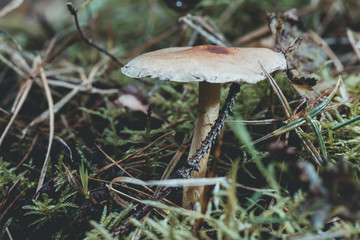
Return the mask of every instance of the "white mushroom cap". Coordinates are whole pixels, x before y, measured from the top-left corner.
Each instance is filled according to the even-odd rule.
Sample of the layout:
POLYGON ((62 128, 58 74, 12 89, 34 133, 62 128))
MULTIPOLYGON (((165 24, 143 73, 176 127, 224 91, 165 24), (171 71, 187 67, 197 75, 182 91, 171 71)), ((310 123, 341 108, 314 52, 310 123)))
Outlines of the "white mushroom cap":
POLYGON ((266 48, 231 48, 209 45, 202 45, 204 46, 166 48, 141 55, 132 60, 121 69, 123 74, 133 78, 142 78, 147 77, 180 82, 199 82, 204 81, 212 83, 237 82, 255 83, 266 78, 260 66, 259 62, 263 65, 264 69, 269 73, 277 70, 286 68, 286 61, 283 55, 266 48))

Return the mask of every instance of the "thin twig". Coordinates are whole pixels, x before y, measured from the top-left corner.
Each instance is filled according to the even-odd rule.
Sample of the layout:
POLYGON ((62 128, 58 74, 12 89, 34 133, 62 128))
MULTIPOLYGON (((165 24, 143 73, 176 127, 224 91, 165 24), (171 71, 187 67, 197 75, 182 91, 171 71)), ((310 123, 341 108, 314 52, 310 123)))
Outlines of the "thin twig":
POLYGON ((3 220, 5 216, 15 203, 15 202, 19 200, 28 189, 29 188, 25 188, 10 204, 9 205, 2 213, 0 217, 0 223, 3 220))
POLYGON ((92 47, 103 53, 109 57, 121 67, 125 66, 124 65, 124 64, 117 59, 117 57, 116 57, 103 48, 97 45, 92 42, 87 38, 86 38, 81 29, 79 25, 78 17, 77 15, 77 11, 74 7, 73 4, 68 2, 69 3, 66 3, 67 6, 69 11, 74 17, 76 27, 80 35, 85 42, 86 43, 92 47))
POLYGON ((215 44, 221 46, 226 46, 229 44, 227 44, 212 34, 211 34, 204 30, 204 28, 199 26, 193 22, 192 17, 191 15, 186 15, 188 16, 182 17, 181 16, 180 20, 193 29, 208 40, 213 44, 215 44))
POLYGON ((20 182, 21 180, 19 177, 15 182, 7 191, 3 199, 1 200, 0 205, 0 212, 5 205, 7 201, 8 200, 11 193, 17 186, 20 182))
POLYGON ((4 57, 4 56, 0 54, 0 60, 9 67, 20 76, 24 78, 26 78, 27 77, 25 73, 18 67, 4 57))

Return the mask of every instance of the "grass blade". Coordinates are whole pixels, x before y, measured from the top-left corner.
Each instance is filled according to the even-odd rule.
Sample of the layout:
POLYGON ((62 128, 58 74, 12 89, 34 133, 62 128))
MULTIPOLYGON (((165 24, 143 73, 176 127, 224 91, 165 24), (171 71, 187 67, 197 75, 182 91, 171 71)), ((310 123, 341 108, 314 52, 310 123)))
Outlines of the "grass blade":
POLYGON ((49 160, 51 148, 53 142, 54 134, 54 114, 55 116, 54 109, 54 104, 52 96, 51 91, 47 82, 47 80, 43 67, 40 67, 40 73, 41 79, 45 93, 48 104, 49 112, 49 125, 50 129, 48 146, 46 155, 45 159, 38 183, 37 188, 37 192, 42 188, 44 181, 49 160))

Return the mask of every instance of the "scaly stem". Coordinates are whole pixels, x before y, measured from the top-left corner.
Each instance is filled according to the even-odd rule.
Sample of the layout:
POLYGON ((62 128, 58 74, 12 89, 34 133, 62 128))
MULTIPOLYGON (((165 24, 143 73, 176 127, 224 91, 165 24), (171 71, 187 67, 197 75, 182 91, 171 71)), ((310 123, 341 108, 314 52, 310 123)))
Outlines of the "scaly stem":
MULTIPOLYGON (((206 138, 210 130, 218 116, 220 100, 220 92, 221 84, 210 83, 204 82, 199 82, 199 94, 198 113, 197 120, 195 124, 194 132, 192 141, 189 153, 189 160, 196 152, 196 150, 200 148, 203 140, 206 138)), ((183 207, 187 209, 191 209, 194 203, 200 201, 202 197, 204 188, 203 186, 196 186, 194 187, 184 187, 183 198, 183 207)), ((193 171, 190 178, 201 178, 205 177, 206 173, 208 159, 210 147, 208 151, 201 160, 200 163, 199 171, 193 171)))

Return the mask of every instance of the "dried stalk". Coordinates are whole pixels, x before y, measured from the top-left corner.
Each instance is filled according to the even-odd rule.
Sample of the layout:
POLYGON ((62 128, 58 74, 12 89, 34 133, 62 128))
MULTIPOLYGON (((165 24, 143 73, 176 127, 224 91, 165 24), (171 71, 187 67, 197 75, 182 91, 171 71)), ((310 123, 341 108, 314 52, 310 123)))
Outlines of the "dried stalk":
POLYGON ((121 67, 122 67, 125 65, 117 59, 114 55, 110 53, 106 50, 97 45, 92 42, 87 38, 86 38, 81 29, 79 25, 77 13, 77 11, 72 4, 72 3, 67 2, 69 3, 66 3, 67 6, 69 11, 74 17, 76 27, 80 35, 85 42, 86 43, 92 47, 93 47, 98 50, 98 51, 103 53, 109 57, 121 67))
POLYGON ((50 88, 47 82, 46 75, 45 75, 43 67, 40 67, 40 74, 44 90, 48 104, 49 112, 49 125, 50 127, 49 132, 50 130, 49 137, 49 141, 45 159, 43 166, 39 179, 36 192, 39 192, 43 185, 49 161, 50 153, 51 148, 54 136, 54 121, 55 123, 54 117, 55 113, 54 112, 54 104, 50 88))

